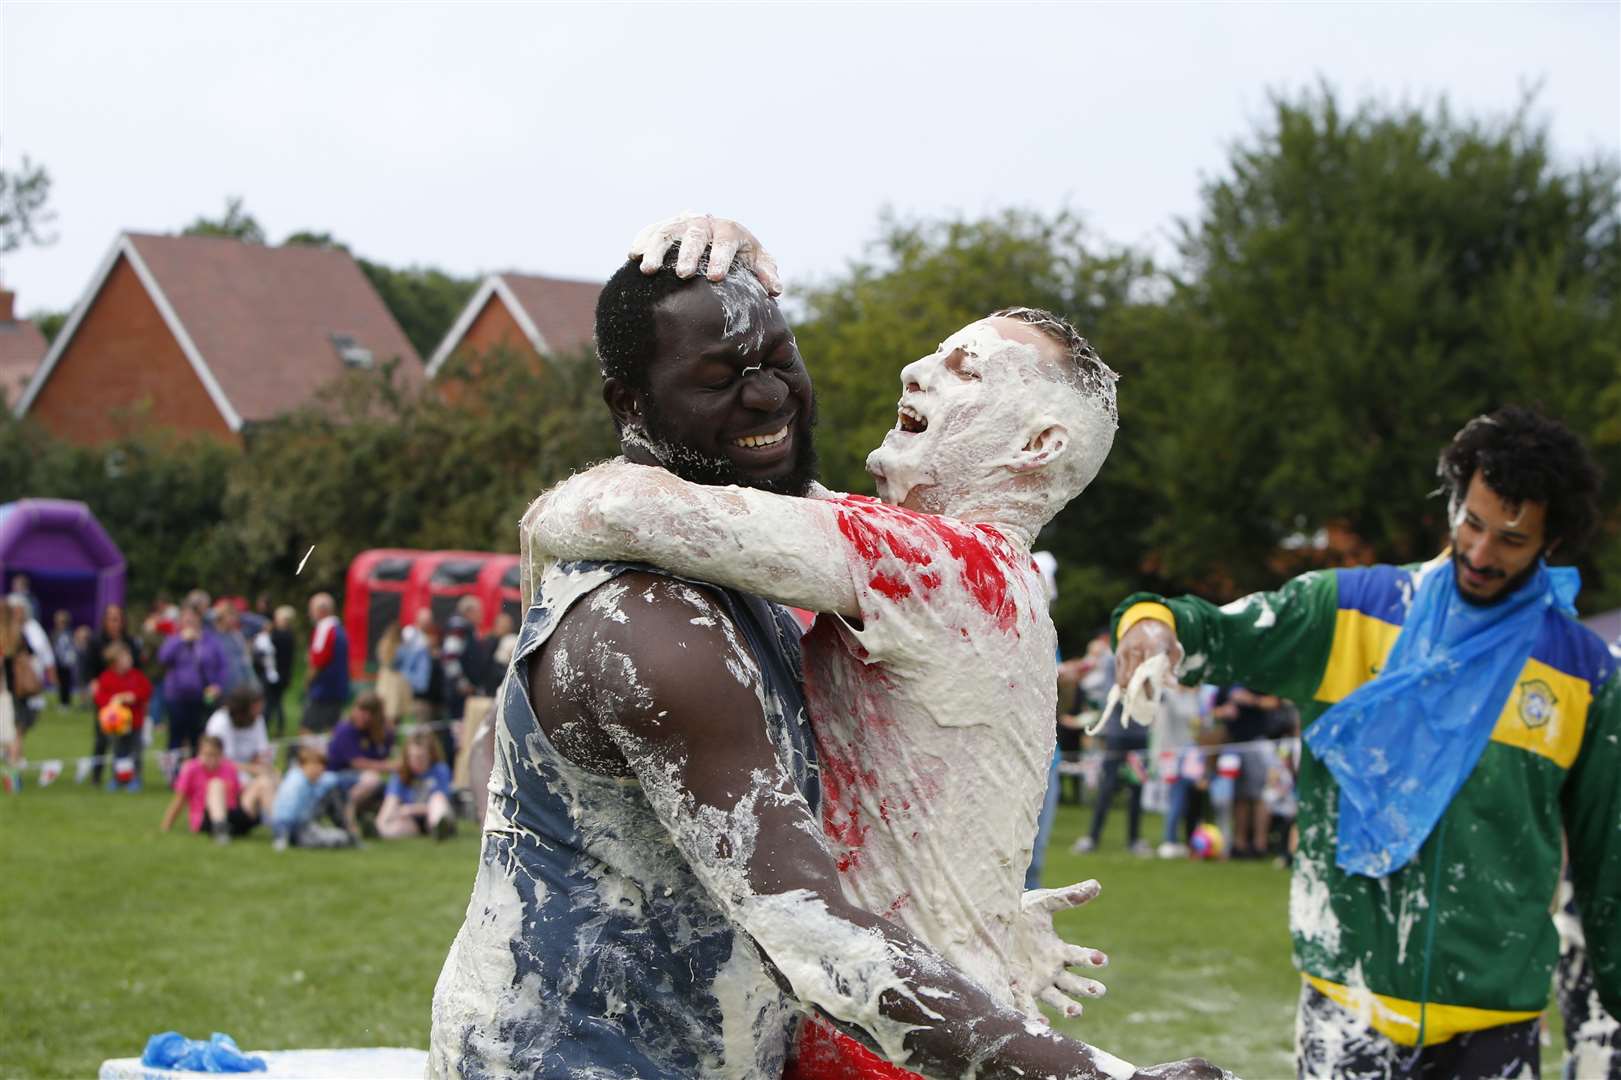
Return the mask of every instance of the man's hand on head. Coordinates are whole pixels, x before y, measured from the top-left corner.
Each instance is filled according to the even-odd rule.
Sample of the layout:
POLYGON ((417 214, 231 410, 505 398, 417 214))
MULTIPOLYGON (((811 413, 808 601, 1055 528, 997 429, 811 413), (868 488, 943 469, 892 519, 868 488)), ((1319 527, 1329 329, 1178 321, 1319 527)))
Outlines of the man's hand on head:
POLYGON ((642 228, 631 244, 629 257, 640 257, 642 273, 651 275, 659 271, 671 246, 679 243, 679 252, 675 268, 678 277, 687 278, 694 275, 703 252, 708 248, 710 253, 706 276, 709 281, 723 281, 734 260, 751 271, 772 296, 781 295, 782 287, 775 260, 748 229, 736 221, 688 211, 642 228))

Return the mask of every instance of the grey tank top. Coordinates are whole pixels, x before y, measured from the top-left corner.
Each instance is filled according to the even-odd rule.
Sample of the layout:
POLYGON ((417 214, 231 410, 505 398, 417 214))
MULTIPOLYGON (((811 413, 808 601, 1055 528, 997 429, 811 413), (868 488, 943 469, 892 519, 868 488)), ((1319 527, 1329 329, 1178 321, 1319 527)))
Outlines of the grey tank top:
MULTIPOLYGON (((429 1074, 468 1077, 524 1076, 570 1078, 779 1077, 799 1013, 768 973, 752 941, 736 931, 702 888, 635 781, 584 770, 558 753, 541 728, 528 698, 528 665, 570 607, 627 571, 665 572, 629 563, 562 563, 547 574, 528 613, 498 700, 499 716, 481 860, 471 902, 435 991, 429 1074)), ((797 625, 787 611, 759 599, 705 584, 730 616, 760 665, 769 703, 764 720, 773 745, 815 815, 821 802, 814 746, 802 700, 797 625)))

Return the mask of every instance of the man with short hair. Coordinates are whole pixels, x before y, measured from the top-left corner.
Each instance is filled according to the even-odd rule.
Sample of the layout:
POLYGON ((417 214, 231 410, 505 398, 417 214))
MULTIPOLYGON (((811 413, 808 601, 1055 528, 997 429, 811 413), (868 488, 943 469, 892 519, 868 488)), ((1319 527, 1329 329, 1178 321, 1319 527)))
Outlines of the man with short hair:
POLYGON ((1598 471, 1586 449, 1561 423, 1509 406, 1469 422, 1440 455, 1439 473, 1450 502, 1451 550, 1423 566, 1371 566, 1310 573, 1220 608, 1199 599, 1134 594, 1116 610, 1120 686, 1176 661, 1182 681, 1236 682, 1298 703, 1305 743, 1299 770, 1299 850, 1290 894, 1295 963, 1305 977, 1297 1020, 1297 1066, 1302 1076, 1535 1076, 1540 1068, 1539 1029, 1559 946, 1550 911, 1559 882, 1564 841, 1599 998, 1612 1015, 1621 1005, 1621 678, 1603 642, 1574 619, 1575 570, 1547 566, 1547 557, 1574 555, 1597 523, 1598 471))
POLYGON ((302 726, 305 731, 316 733, 330 732, 338 723, 349 696, 349 644, 346 632, 335 611, 335 602, 330 594, 323 592, 311 596, 308 609, 312 630, 308 654, 309 672, 302 726))
MULTIPOLYGON (((909 928, 847 900, 817 817, 823 802, 847 828, 841 858, 881 849, 876 821, 858 821, 861 778, 845 776, 850 760, 820 762, 800 698, 798 630, 788 613, 748 593, 643 564, 525 560, 526 594, 533 597, 499 708, 482 862, 469 912, 436 988, 430 1070, 433 1074, 508 1072, 553 1075, 778 1076, 801 1010, 810 1010, 886 1059, 936 1074, 1099 1076, 1124 1064, 1052 1034, 1009 1005, 1010 988, 983 986, 947 964, 909 928)), ((780 311, 747 271, 708 285, 663 272, 644 278, 630 262, 604 287, 597 314, 605 393, 632 473, 655 501, 666 476, 748 513, 758 499, 805 494, 814 475, 811 383, 780 311)), ((1015 512, 1019 527, 917 525, 909 511, 780 499, 821 509, 820 536, 865 530, 871 555, 859 580, 847 564, 778 566, 786 600, 823 596, 830 609, 861 618, 873 652, 905 649, 905 622, 880 626, 879 612, 917 618, 893 600, 901 588, 949 588, 1000 630, 1044 640, 1028 564, 1029 519, 1040 514, 1055 494, 987 462, 960 493, 1015 512), (945 551, 966 552, 973 565, 950 566, 945 551)), ((919 384, 912 420, 938 420, 937 437, 968 416, 1007 420, 1011 384, 1042 372, 1044 346, 1013 326, 977 326, 910 369, 919 384), (999 392, 980 399, 965 383, 982 378, 999 392)), ((960 477, 933 473, 939 442, 906 425, 886 447, 883 485, 926 509, 960 477)), ((781 549, 752 550, 753 540, 789 545, 799 521, 785 520, 731 551, 744 578, 762 574, 781 549)), ((1019 460, 1033 469, 1060 454, 1059 432, 1040 429, 1019 460)), ((1049 699, 1039 716, 1050 744, 1052 680, 1015 690, 1049 699)), ((703 536, 674 537, 683 559, 694 556, 703 536)), ((915 899, 919 909, 954 903, 945 892, 915 899)), ((970 465, 988 446, 971 440, 959 451, 970 465)), ((1011 763, 1046 776, 1046 756, 1011 763)), ((897 803, 872 812, 903 820, 909 808, 897 803)), ((923 761, 909 779, 939 782, 923 761)), ((691 515, 701 529, 716 507, 691 515)))

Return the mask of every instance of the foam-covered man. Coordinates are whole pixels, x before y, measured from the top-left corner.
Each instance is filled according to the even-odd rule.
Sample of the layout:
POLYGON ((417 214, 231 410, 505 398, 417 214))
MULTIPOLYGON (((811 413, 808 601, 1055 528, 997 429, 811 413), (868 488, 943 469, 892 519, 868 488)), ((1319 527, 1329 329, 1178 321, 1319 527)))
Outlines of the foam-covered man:
MULTIPOLYGON (((1539 1025, 1559 947, 1550 908, 1559 885, 1564 837, 1598 997, 1612 1014, 1621 1008, 1621 678, 1605 644, 1573 618, 1576 571, 1547 565, 1547 557, 1575 555, 1597 521, 1598 471, 1583 444, 1559 422, 1510 406, 1467 423, 1440 456, 1439 473, 1450 501, 1451 549, 1424 565, 1363 567, 1311 573, 1220 608, 1194 597, 1131 596, 1116 612, 1118 681, 1127 688, 1153 668, 1174 663, 1183 681, 1235 682, 1293 700, 1301 709, 1305 742, 1298 778, 1299 850, 1292 883, 1291 924, 1296 964, 1305 976, 1297 1017, 1297 1063, 1302 1076, 1536 1076, 1540 1067, 1539 1025)), ((1582 1075, 1621 1076, 1610 1049, 1591 1049, 1582 1075)))
POLYGON ((865 499, 795 498, 813 490, 812 388, 789 329, 758 279, 740 267, 713 283, 629 263, 610 279, 597 305, 598 350, 626 461, 557 492, 526 519, 526 592, 533 596, 499 705, 482 859, 472 901, 435 993, 431 1058, 436 1073, 768 1077, 782 1075, 805 1012, 827 1024, 794 1067, 804 1076, 897 1075, 889 1061, 931 1076, 1129 1076, 1125 1063, 1055 1034, 1017 1007, 1008 979, 1020 947, 1054 950, 1043 988, 1086 994, 1091 984, 1065 971, 1073 954, 1051 932, 1050 910, 1020 912, 1020 890, 1052 744, 1053 636, 1027 546, 1036 526, 1095 472, 1113 433, 1104 368, 1075 368, 1067 350, 1017 318, 977 324, 913 367, 907 424, 880 455, 887 490, 984 511, 977 524, 941 522, 865 499), (798 624, 759 594, 840 613, 847 622, 823 628, 830 662, 806 688, 812 704, 835 701, 850 721, 812 736, 801 691, 798 624), (1034 443, 999 463, 974 416, 1013 417, 1004 394, 1025 383, 1067 402, 1034 443), (562 549, 576 514, 622 544, 667 532, 672 548, 657 564, 591 561, 562 549), (1045 734, 1042 746, 1016 732, 979 741, 998 761, 968 758, 976 734, 1026 717, 1045 734), (908 803, 903 792, 939 793, 947 772, 962 818, 908 803), (956 701, 939 683, 970 663, 982 673, 967 700, 956 701), (897 711, 889 678, 930 683, 921 704, 897 711), (871 1062, 854 1066, 832 1043, 834 1030, 871 1049, 871 1062), (1075 446, 1064 481, 1027 480, 1075 446), (949 651, 912 657, 918 634, 952 639, 949 651), (927 865, 914 874, 886 862, 900 846, 927 865), (1017 637, 1026 634, 1045 669, 1026 672, 1017 637), (933 474, 928 447, 955 455, 950 475, 933 474), (966 444, 945 452, 926 435, 962 431, 966 444), (941 600, 931 616, 907 596, 933 591, 941 600), (896 730, 928 723, 933 742, 896 730))

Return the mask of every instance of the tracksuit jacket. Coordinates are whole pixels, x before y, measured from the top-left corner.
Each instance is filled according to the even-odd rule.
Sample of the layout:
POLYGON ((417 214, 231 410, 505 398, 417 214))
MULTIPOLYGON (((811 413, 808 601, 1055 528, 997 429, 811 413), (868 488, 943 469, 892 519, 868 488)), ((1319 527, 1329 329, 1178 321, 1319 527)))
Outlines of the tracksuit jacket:
MULTIPOLYGON (((1413 860, 1383 879, 1345 874, 1336 865, 1338 785, 1324 764, 1302 745, 1298 782, 1299 850, 1291 887, 1290 919, 1295 963, 1311 986, 1367 1016, 1375 1028, 1402 1045, 1434 1044, 1462 1033, 1533 1018, 1546 1004, 1559 946, 1550 912, 1561 875, 1562 834, 1567 837, 1574 885, 1600 998, 1610 1015, 1621 1015, 1621 680, 1616 659, 1597 635, 1551 607, 1480 759, 1413 860)), ((1378 674, 1406 619, 1420 567, 1375 566, 1306 573, 1274 592, 1258 593, 1220 608, 1198 598, 1135 594, 1115 609, 1115 640, 1140 618, 1171 623, 1186 653, 1184 682, 1236 683, 1295 701, 1305 730, 1330 706, 1378 674)))

